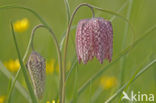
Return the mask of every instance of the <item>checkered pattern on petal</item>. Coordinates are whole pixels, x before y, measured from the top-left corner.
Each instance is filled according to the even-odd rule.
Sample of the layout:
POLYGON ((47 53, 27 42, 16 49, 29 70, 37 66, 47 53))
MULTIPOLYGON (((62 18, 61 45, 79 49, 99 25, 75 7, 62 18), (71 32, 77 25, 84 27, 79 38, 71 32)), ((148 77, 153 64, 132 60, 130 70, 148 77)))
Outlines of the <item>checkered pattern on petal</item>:
POLYGON ((102 64, 104 59, 108 59, 110 61, 112 60, 112 56, 113 38, 113 32, 111 22, 107 21, 102 18, 94 18, 90 19, 85 19, 80 21, 77 27, 76 38, 76 44, 77 54, 79 62, 81 62, 81 61, 85 64, 95 56, 100 62, 102 64))

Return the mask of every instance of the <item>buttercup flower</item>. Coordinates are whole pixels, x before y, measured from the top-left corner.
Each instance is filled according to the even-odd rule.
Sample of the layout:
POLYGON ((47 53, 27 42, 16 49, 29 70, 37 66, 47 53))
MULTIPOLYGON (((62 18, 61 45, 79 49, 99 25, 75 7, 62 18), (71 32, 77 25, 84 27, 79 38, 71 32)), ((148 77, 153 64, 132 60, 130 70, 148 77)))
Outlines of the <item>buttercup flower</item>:
POLYGON ((78 23, 76 34, 76 46, 77 56, 80 64, 81 60, 85 65, 88 61, 88 60, 92 60, 95 55, 96 57, 100 62, 102 64, 104 59, 108 59, 110 63, 111 59, 112 61, 112 56, 113 38, 113 34, 112 25, 110 21, 105 20, 102 18, 94 18, 90 19, 86 19, 82 20, 78 23))
POLYGON ((53 73, 54 71, 55 60, 54 59, 50 59, 52 60, 46 62, 46 73, 49 74, 53 73))
POLYGON ((0 96, 0 103, 4 103, 5 99, 5 96, 0 96))
POLYGON ((57 102, 54 100, 51 101, 53 102, 48 101, 45 103, 59 103, 59 100, 57 100, 57 102))
POLYGON ((50 101, 48 101, 45 103, 50 103, 50 101))
POLYGON ((7 69, 12 72, 17 72, 20 67, 20 64, 18 59, 13 60, 13 59, 8 60, 10 61, 5 61, 4 64, 7 69))
POLYGON ((15 33, 16 32, 23 32, 28 29, 29 25, 29 20, 26 18, 24 18, 21 20, 16 21, 13 25, 15 33))
POLYGON ((115 77, 107 76, 103 76, 100 81, 100 86, 104 89, 106 90, 116 86, 117 84, 117 79, 115 77))
POLYGON ((32 82, 34 87, 34 91, 37 97, 40 99, 44 96, 43 95, 45 87, 45 75, 46 69, 45 71, 46 67, 45 60, 41 55, 34 51, 33 51, 30 56, 27 63, 28 70, 30 74, 32 82))
POLYGON ((52 103, 56 103, 55 100, 52 100, 52 103))

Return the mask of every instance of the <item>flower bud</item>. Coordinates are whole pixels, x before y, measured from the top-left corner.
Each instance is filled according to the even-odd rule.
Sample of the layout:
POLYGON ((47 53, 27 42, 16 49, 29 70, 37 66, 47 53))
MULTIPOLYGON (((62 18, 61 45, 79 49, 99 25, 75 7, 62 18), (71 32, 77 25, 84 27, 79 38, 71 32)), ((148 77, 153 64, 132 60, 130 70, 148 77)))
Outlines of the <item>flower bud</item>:
POLYGON ((31 55, 30 55, 28 60, 27 65, 28 70, 31 77, 31 78, 34 88, 35 95, 40 99, 43 97, 45 86, 45 70, 46 66, 45 63, 45 59, 36 52, 34 51, 32 51, 31 55))
POLYGON ((92 60, 94 56, 99 60, 102 65, 104 59, 108 59, 110 63, 111 59, 112 61, 112 57, 113 39, 113 32, 111 22, 103 19, 104 18, 93 18, 91 19, 85 19, 80 21, 77 27, 76 36, 76 46, 77 56, 80 64, 81 60, 85 65, 88 61, 88 60, 92 60))

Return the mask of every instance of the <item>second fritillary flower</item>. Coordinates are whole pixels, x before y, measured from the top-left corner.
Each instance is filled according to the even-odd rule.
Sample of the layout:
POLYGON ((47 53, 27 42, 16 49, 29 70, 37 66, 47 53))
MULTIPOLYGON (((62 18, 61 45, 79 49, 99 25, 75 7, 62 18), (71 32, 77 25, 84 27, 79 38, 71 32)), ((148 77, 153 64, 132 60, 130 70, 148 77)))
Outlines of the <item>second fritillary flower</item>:
POLYGON ((43 95, 45 87, 45 77, 46 73, 45 75, 46 70, 45 67, 46 69, 45 59, 36 52, 34 50, 29 57, 27 64, 28 70, 31 77, 32 82, 34 87, 34 91, 37 97, 40 99, 44 96, 43 95))
POLYGON ((105 20, 102 18, 94 18, 90 19, 85 19, 80 21, 77 27, 76 36, 76 49, 79 62, 81 62, 81 61, 85 64, 95 56, 100 62, 102 64, 104 59, 108 59, 110 61, 112 60, 112 56, 113 40, 113 34, 112 25, 110 21, 105 20))

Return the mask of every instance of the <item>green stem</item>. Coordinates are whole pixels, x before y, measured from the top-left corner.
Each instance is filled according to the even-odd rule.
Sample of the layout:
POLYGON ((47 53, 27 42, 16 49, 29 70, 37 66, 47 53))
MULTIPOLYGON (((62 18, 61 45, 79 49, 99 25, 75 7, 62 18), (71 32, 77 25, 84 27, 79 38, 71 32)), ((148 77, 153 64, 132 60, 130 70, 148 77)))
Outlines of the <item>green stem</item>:
POLYGON ((154 64, 156 63, 156 59, 152 61, 138 72, 135 73, 128 82, 125 83, 120 89, 116 91, 117 92, 113 94, 110 98, 105 101, 105 103, 110 103, 113 99, 114 101, 115 97, 119 96, 117 95, 120 94, 126 87, 127 89, 127 85, 128 86, 132 83, 140 76, 149 68, 154 64))
POLYGON ((63 64, 63 74, 62 72, 63 76, 62 80, 63 78, 62 87, 63 85, 62 90, 61 97, 62 97, 60 101, 60 103, 65 103, 65 83, 66 77, 65 79, 66 67, 66 63, 67 49, 69 39, 69 35, 72 23, 73 20, 76 13, 80 7, 85 6, 89 7, 92 11, 93 16, 94 18, 94 12, 93 8, 89 6, 90 5, 83 3, 85 4, 81 4, 78 6, 76 8, 72 14, 72 15, 70 19, 69 24, 67 28, 66 36, 65 43, 64 53, 63 64))
POLYGON ((37 25, 33 28, 31 35, 30 42, 31 40, 31 47, 34 52, 34 44, 33 46, 34 42, 33 43, 34 39, 34 36, 37 29, 41 27, 46 27, 44 25, 41 24, 37 25))
MULTIPOLYGON (((42 24, 38 24, 40 25, 35 26, 32 31, 32 35, 31 46, 34 51, 34 47, 33 44, 35 32, 37 29, 42 27, 45 28, 51 33, 52 37, 52 38, 55 42, 56 47, 57 49, 58 57, 60 72, 60 93, 62 93, 62 81, 63 83, 62 79, 63 81, 62 76, 62 59, 61 52, 59 46, 59 45, 56 38, 55 39, 55 35, 53 31, 51 30, 53 29, 50 29, 46 26, 42 24)), ((60 97, 61 97, 61 96, 60 95, 60 97)))
POLYGON ((32 102, 35 103, 37 103, 37 100, 33 91, 33 89, 29 80, 26 70, 26 68, 22 60, 20 52, 18 47, 17 42, 14 31, 13 26, 13 25, 11 22, 12 33, 15 45, 17 53, 21 67, 22 71, 23 72, 26 83, 31 97, 32 98, 32 102))
POLYGON ((70 15, 70 7, 68 1, 69 0, 64 0, 65 6, 66 6, 67 18, 67 22, 69 25, 70 15))
MULTIPOLYGON (((8 94, 8 103, 11 103, 11 98, 12 92, 14 88, 18 77, 21 72, 21 67, 20 67, 16 74, 14 79, 13 80, 11 87, 8 94)), ((26 51, 22 60, 25 61, 26 58, 28 54, 30 48, 32 35, 31 34, 30 38, 26 51)))
MULTIPOLYGON (((121 87, 124 81, 124 71, 125 71, 124 67, 126 60, 125 61, 126 57, 125 55, 122 59, 121 57, 120 64, 121 71, 120 74, 120 87, 121 87)), ((128 26, 130 26, 126 24, 123 38, 121 50, 122 49, 125 47, 127 35, 128 35, 128 26)), ((131 10, 132 8, 133 0, 129 0, 129 5, 127 14, 127 18, 129 21, 130 17, 131 10)))

